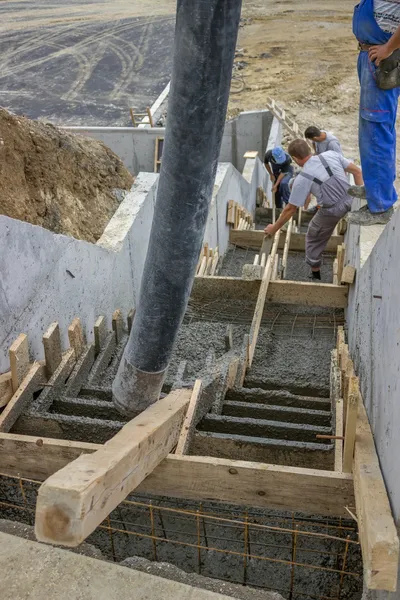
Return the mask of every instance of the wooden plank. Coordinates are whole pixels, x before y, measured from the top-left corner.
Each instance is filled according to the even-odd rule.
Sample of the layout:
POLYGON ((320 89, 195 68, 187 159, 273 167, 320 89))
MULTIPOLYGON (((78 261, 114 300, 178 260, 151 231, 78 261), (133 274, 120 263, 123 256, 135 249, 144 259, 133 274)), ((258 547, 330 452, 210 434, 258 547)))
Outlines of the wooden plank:
MULTIPOLYGON (((335 516, 349 516, 344 506, 354 506, 353 483, 352 477, 347 474, 339 474, 329 471, 297 468, 266 464, 195 456, 179 456, 169 454, 140 485, 137 490, 140 493, 191 499, 201 502, 211 500, 241 505, 335 516)), ((42 481, 84 454, 93 453, 104 448, 97 444, 2 433, 0 437, 0 473, 42 481)))
POLYGON ((68 329, 68 334, 70 345, 74 350, 76 361, 82 353, 85 342, 84 336, 80 320, 79 318, 75 318, 72 322, 68 329))
POLYGON ((399 541, 378 459, 370 426, 364 405, 360 397, 356 433, 356 438, 353 471, 355 494, 355 501, 364 568, 364 576, 367 587, 374 590, 396 591, 399 557, 399 541))
POLYGON ((271 278, 280 237, 280 229, 275 235, 271 252, 268 258, 261 283, 250 331, 249 363, 250 368, 251 367, 254 356, 256 346, 263 313, 269 285, 271 278))
POLYGON ((46 374, 49 379, 57 369, 62 359, 62 351, 60 329, 58 323, 54 322, 49 327, 43 337, 43 341, 45 360, 46 374))
POLYGON ((204 276, 207 264, 207 260, 206 256, 203 256, 201 262, 200 267, 198 272, 198 276, 204 276))
POLYGON ((348 292, 346 286, 335 286, 332 284, 317 284, 310 282, 298 282, 286 281, 272 281, 268 289, 267 300, 274 303, 293 304, 297 304, 307 306, 315 306, 341 308, 346 308, 348 292))
POLYGON ((343 453, 343 472, 348 473, 352 473, 353 460, 355 443, 359 398, 360 395, 358 378, 354 376, 350 377, 345 414, 346 415, 345 434, 343 453))
POLYGON ((334 468, 335 472, 343 472, 343 442, 342 438, 344 433, 343 421, 344 417, 343 412, 343 399, 339 397, 335 404, 335 435, 337 439, 335 439, 334 464, 334 468))
POLYGON ((338 285, 339 281, 338 280, 338 260, 337 257, 334 261, 333 266, 333 283, 334 285, 338 285))
POLYGON ((206 267, 204 275, 207 276, 209 276, 211 273, 211 269, 213 261, 213 257, 211 255, 207 260, 206 267))
POLYGON ((95 323, 94 328, 95 351, 96 357, 100 353, 104 346, 109 333, 107 329, 106 320, 104 316, 99 316, 95 323))
MULTIPOLYGON (((265 233, 261 230, 257 230, 239 231, 235 229, 230 229, 229 239, 230 243, 234 244, 240 247, 253 249, 254 250, 260 250, 265 233)), ((305 240, 306 234, 292 232, 291 237, 291 251, 305 251, 305 240)), ((328 242, 324 252, 336 253, 338 246, 343 242, 343 236, 332 236, 328 242)), ((278 248, 283 250, 286 238, 286 232, 282 230, 282 232, 278 248)))
POLYGON ((26 376, 21 383, 17 390, 7 404, 0 416, 0 432, 9 432, 17 419, 27 407, 32 400, 34 392, 43 384, 47 381, 45 369, 45 366, 37 362, 35 362, 30 368, 26 376))
POLYGON ((352 476, 321 470, 306 469, 207 457, 189 456, 170 456, 139 486, 138 493, 159 494, 196 500, 218 501, 248 506, 319 514, 341 516, 348 515, 344 506, 351 506, 354 501, 352 476))
POLYGON ((112 328, 115 334, 116 338, 116 343, 118 344, 122 341, 124 329, 124 324, 123 317, 122 313, 120 309, 118 309, 113 313, 112 318, 112 328))
POLYGON ((136 309, 131 309, 128 314, 127 317, 128 334, 130 334, 131 330, 132 330, 133 322, 135 317, 136 311, 136 309))
POLYGON ((338 269, 337 273, 338 277, 338 282, 341 282, 341 279, 344 266, 345 252, 345 246, 346 245, 342 244, 338 246, 337 253, 338 269))
POLYGON ((182 426, 175 454, 180 455, 187 454, 189 450, 190 434, 194 427, 194 421, 198 405, 202 390, 202 381, 198 378, 195 382, 191 396, 187 412, 182 426))
POLYGON ((8 403, 11 398, 13 394, 12 381, 12 376, 10 371, 1 375, 0 376, 0 408, 4 407, 8 403))
POLYGON ((12 380, 13 393, 15 393, 28 372, 30 367, 28 340, 27 336, 24 334, 20 334, 10 347, 9 352, 10 364, 12 380))
POLYGON ((346 265, 343 270, 340 284, 353 284, 355 279, 356 271, 355 267, 354 267, 350 265, 346 265))
POLYGON ((271 281, 277 280, 278 279, 278 275, 279 257, 277 253, 275 256, 272 272, 271 279, 271 281))
POLYGON ((177 390, 152 405, 124 426, 119 433, 94 454, 82 456, 50 477, 39 489, 36 508, 35 533, 38 540, 75 547, 81 543, 109 514, 168 454, 177 443, 191 395, 191 390, 177 390))
POLYGON ((283 255, 282 262, 282 278, 285 279, 286 277, 287 263, 288 259, 288 255, 290 248, 291 238, 293 226, 293 216, 289 221, 286 233, 285 240, 283 255))
POLYGON ((215 276, 215 275, 217 268, 219 259, 218 246, 215 250, 215 252, 212 261, 210 272, 210 276, 215 276))
POLYGON ((255 159, 258 155, 258 151, 248 151, 244 154, 244 158, 247 159, 255 159))
MULTIPOLYGON (((331 284, 318 284, 310 282, 284 281, 270 281, 267 293, 267 301, 272 302, 277 302, 285 304, 299 304, 307 306, 315 306, 341 308, 347 308, 348 289, 344 286, 335 286, 331 284)), ((209 302, 221 299, 256 301, 260 287, 260 280, 244 280, 240 278, 215 276, 211 278, 196 276, 192 290, 191 299, 196 301, 209 302)))

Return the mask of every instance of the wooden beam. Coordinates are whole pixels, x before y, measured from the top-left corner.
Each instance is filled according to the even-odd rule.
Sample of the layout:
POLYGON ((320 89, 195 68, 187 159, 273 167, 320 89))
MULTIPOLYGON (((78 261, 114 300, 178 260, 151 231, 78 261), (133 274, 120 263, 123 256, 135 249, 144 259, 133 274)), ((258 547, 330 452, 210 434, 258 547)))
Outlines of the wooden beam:
POLYGON ((58 323, 54 322, 49 327, 43 336, 43 342, 47 377, 50 378, 58 367, 62 359, 62 353, 60 329, 58 323))
POLYGON ((290 248, 291 239, 293 224, 293 216, 289 221, 287 230, 286 232, 284 249, 283 253, 282 264, 281 276, 284 280, 286 277, 287 263, 289 250, 290 248))
POLYGON ((7 404, 0 416, 0 432, 9 432, 17 419, 27 407, 32 400, 34 392, 43 384, 47 381, 45 370, 45 366, 37 362, 30 367, 30 368, 26 376, 21 383, 17 390, 7 404))
POLYGON ((268 289, 272 275, 280 236, 280 229, 275 235, 274 242, 269 256, 268 257, 266 265, 261 283, 250 331, 249 362, 249 367, 251 367, 253 360, 263 313, 268 289))
POLYGON ((358 377, 350 376, 346 406, 346 411, 345 438, 343 452, 343 472, 348 473, 352 472, 355 442, 359 399, 360 394, 358 377))
POLYGON ((133 489, 163 460, 177 443, 191 395, 191 390, 177 390, 152 405, 128 423, 98 451, 91 455, 82 456, 49 478, 39 489, 36 508, 35 532, 37 539, 41 541, 75 547, 83 542, 86 538, 133 489))
MULTIPOLYGON (((267 293, 267 301, 288 304, 297 304, 309 306, 321 306, 339 308, 347 308, 348 289, 344 286, 335 286, 331 284, 291 281, 278 281, 270 281, 267 293)), ((195 301, 212 302, 219 300, 243 300, 256 302, 262 280, 246 280, 239 278, 218 276, 210 278, 196 276, 192 290, 191 299, 195 301)))
POLYGON ((297 304, 307 306, 315 306, 341 308, 346 308, 348 292, 346 287, 342 286, 336 286, 332 284, 317 284, 310 282, 284 281, 272 281, 269 287, 267 298, 268 302, 287 304, 297 304))
POLYGON ((13 393, 15 393, 28 372, 30 367, 28 340, 27 336, 24 334, 20 334, 16 340, 14 341, 9 350, 9 354, 11 371, 13 393))
POLYGON ((115 334, 116 339, 116 343, 118 344, 122 341, 123 333, 123 317, 122 313, 120 309, 118 309, 113 313, 112 318, 112 328, 115 334))
POLYGON ((399 557, 399 541, 379 463, 369 422, 363 402, 359 403, 353 471, 357 517, 363 558, 365 581, 368 589, 396 592, 399 557))
POLYGON ((70 347, 74 349, 76 361, 80 357, 85 343, 84 336, 80 320, 79 318, 75 318, 72 322, 68 329, 68 334, 70 345, 70 347))
POLYGON ((99 316, 96 321, 94 327, 94 331, 95 349, 96 357, 100 353, 104 346, 109 333, 107 329, 106 320, 104 316, 99 316))
MULTIPOLYGON (((231 243, 244 248, 249 248, 255 250, 260 250, 264 236, 264 232, 261 230, 250 230, 244 231, 235 229, 231 229, 229 239, 230 243, 231 243)), ((306 234, 292 232, 290 247, 291 251, 305 251, 305 242, 306 234)), ((324 252, 336 252, 338 247, 343 241, 343 236, 332 236, 329 240, 324 252)), ((282 230, 282 233, 279 244, 279 249, 283 249, 285 244, 286 236, 286 232, 282 230)))
POLYGON ((194 428, 194 422, 198 405, 202 390, 202 381, 198 379, 195 382, 191 396, 187 412, 181 430, 175 454, 180 455, 187 454, 189 449, 190 434, 194 428))
POLYGON ((196 500, 225 502, 247 506, 302 512, 327 515, 343 516, 347 514, 345 508, 354 502, 352 476, 327 471, 289 467, 259 463, 195 456, 185 457, 169 456, 140 486, 137 493, 159 494, 196 500))
MULTIPOLYGON (((240 505, 336 516, 348 516, 345 506, 354 506, 353 483, 351 475, 339 474, 329 471, 306 469, 206 457, 170 455, 137 487, 138 493, 166 496, 203 501, 217 501, 240 505)), ((0 473, 12 476, 19 476, 40 481, 50 476, 84 454, 93 453, 102 449, 103 445, 12 434, 0 434, 0 473)))

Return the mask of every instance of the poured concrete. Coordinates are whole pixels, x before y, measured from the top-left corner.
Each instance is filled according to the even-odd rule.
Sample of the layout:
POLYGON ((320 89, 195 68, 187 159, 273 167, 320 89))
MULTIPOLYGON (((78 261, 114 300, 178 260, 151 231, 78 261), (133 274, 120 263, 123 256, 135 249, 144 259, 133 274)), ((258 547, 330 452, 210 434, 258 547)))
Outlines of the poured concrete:
POLYGON ((225 600, 227 596, 134 570, 112 563, 101 561, 64 550, 25 540, 11 535, 0 533, 0 569, 2 574, 1 591, 2 600, 42 600, 46 598, 61 600, 111 600, 117 598, 121 600, 159 600, 163 598, 174 598, 174 600, 225 600))

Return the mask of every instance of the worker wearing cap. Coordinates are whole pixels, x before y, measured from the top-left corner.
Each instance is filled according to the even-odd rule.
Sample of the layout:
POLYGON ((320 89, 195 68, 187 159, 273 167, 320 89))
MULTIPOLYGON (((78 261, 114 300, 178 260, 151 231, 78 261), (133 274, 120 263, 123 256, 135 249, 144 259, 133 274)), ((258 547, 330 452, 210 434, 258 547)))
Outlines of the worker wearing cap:
POLYGON ((343 154, 341 146, 339 141, 337 137, 333 135, 333 133, 324 130, 320 130, 317 126, 311 126, 306 129, 304 134, 306 139, 308 139, 312 142, 316 155, 320 154, 329 150, 335 151, 343 154))
POLYGON ((282 147, 278 146, 266 152, 264 159, 264 163, 273 184, 272 192, 275 193, 275 204, 277 208, 282 208, 283 199, 282 198, 282 192, 281 185, 284 178, 287 178, 287 183, 293 175, 293 171, 292 160, 289 154, 284 151, 282 147))
POLYGON ((351 208, 352 199, 348 194, 349 185, 346 173, 351 173, 354 177, 356 184, 363 185, 361 169, 337 152, 328 151, 317 156, 312 154, 309 146, 305 140, 297 139, 289 145, 289 153, 293 159, 302 169, 294 181, 288 204, 282 212, 276 223, 268 225, 265 229, 266 235, 274 235, 295 213, 299 207, 304 207, 311 192, 316 198, 320 208, 310 222, 306 237, 306 262, 311 266, 311 277, 316 280, 321 280, 320 270, 323 252, 337 224, 347 213, 351 208))
POLYGON ((400 70, 397 66, 400 60, 400 0, 362 0, 355 8, 353 20, 353 32, 359 43, 358 72, 361 90, 359 114, 359 147, 365 186, 359 187, 355 186, 349 190, 350 195, 361 198, 366 198, 368 205, 348 215, 347 222, 363 225, 384 224, 389 221, 393 213, 393 206, 397 199, 397 194, 393 184, 396 178, 396 123, 397 109, 400 87, 400 70))

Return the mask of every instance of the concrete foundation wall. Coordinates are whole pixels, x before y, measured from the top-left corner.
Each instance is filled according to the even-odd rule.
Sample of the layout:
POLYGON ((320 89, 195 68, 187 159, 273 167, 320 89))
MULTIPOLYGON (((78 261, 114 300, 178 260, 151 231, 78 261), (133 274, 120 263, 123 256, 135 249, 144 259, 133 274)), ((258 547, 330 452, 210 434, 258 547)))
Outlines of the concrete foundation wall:
MULTIPOLYGON (((151 173, 139 173, 132 191, 126 196, 96 245, 54 233, 42 228, 0 215, 0 373, 9 370, 8 348, 20 333, 28 334, 32 359, 43 359, 42 335, 53 321, 58 321, 63 335, 64 348, 68 348, 67 329, 73 318, 80 317, 89 340, 93 338, 93 326, 99 314, 107 317, 109 327, 113 311, 119 307, 125 316, 135 306, 147 251, 155 205, 158 175, 151 173)), ((266 171, 257 157, 247 169, 248 182, 231 164, 219 164, 204 241, 212 248, 219 246, 220 256, 228 249, 230 226, 226 224, 227 204, 231 198, 255 214, 256 187, 266 184, 266 171)))
MULTIPOLYGON (((154 172, 154 165, 155 143, 156 137, 165 137, 165 128, 160 128, 80 127, 65 127, 68 131, 90 136, 102 141, 122 159, 126 167, 135 175, 141 172, 154 172)), ((219 161, 224 162, 230 162, 241 172, 244 166, 245 160, 243 156, 247 150, 257 150, 261 159, 267 145, 273 119, 272 114, 268 111, 253 111, 242 113, 236 118, 226 123, 224 132, 219 161)))
MULTIPOLYGON (((400 523, 400 464, 398 457, 400 446, 400 290, 399 270, 400 250, 400 211, 397 211, 390 223, 386 227, 378 226, 360 228, 352 225, 346 239, 347 261, 357 268, 356 282, 351 288, 347 315, 349 343, 352 357, 355 363, 356 371, 360 378, 361 388, 375 440, 376 447, 395 519, 398 527, 400 523)), ((400 590, 395 594, 372 594, 368 597, 381 600, 400 599, 400 590)))

